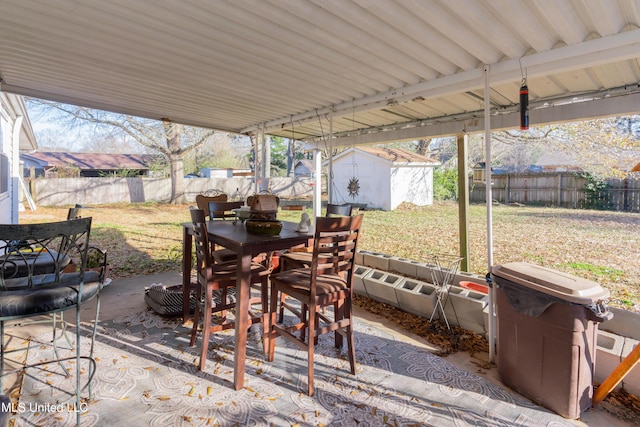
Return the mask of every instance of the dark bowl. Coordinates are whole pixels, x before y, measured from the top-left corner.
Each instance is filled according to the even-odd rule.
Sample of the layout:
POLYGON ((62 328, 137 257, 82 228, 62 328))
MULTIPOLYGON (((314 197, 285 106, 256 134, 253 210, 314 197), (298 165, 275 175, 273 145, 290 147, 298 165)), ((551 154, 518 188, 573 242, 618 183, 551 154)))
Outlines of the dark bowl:
POLYGON ((274 236, 279 234, 284 224, 280 221, 266 221, 252 220, 248 220, 244 222, 248 233, 259 235, 265 235, 274 236))

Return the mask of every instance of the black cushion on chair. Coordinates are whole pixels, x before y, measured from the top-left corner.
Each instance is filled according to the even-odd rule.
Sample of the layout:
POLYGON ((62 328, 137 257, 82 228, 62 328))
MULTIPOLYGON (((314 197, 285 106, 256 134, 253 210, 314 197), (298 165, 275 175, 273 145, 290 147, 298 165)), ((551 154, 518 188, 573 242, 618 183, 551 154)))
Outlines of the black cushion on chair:
MULTIPOLYGON (((66 273, 60 275, 60 282, 54 286, 42 285, 37 285, 37 280, 46 284, 53 275, 32 276, 35 286, 28 288, 19 285, 27 285, 27 278, 10 279, 6 281, 8 289, 0 291, 0 318, 23 317, 59 311, 77 304, 80 282, 80 273, 66 273)), ((84 276, 85 282, 83 286, 81 304, 95 297, 102 286, 99 280, 99 272, 93 271, 87 271, 84 276)))

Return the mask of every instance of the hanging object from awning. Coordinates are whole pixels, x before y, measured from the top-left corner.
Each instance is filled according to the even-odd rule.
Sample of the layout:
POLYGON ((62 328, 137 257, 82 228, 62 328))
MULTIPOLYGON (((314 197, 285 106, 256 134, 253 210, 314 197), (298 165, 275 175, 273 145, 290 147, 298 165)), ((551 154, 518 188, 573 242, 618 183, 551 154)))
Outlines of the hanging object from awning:
POLYGON ((528 96, 528 88, 527 83, 525 78, 522 83, 519 94, 520 98, 520 130, 529 130, 529 119, 528 96))

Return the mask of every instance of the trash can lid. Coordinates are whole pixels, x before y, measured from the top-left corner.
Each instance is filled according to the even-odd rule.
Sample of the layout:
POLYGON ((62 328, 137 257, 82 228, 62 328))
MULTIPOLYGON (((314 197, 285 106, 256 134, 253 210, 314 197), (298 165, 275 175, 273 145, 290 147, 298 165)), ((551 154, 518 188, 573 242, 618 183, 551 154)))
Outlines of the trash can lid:
POLYGON ((512 262, 492 267, 491 275, 506 279, 518 284, 539 292, 554 296, 565 301, 578 304, 590 304, 609 297, 609 291, 596 282, 551 269, 523 262, 512 262))

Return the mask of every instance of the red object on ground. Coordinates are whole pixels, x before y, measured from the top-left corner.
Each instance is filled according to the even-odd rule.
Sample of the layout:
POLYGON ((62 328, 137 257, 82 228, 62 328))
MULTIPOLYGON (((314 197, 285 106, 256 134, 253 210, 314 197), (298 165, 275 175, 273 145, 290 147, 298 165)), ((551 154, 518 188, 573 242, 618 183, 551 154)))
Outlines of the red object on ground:
POLYGON ((489 290, 487 285, 479 284, 474 282, 466 281, 461 281, 458 286, 468 289, 476 291, 484 294, 488 294, 489 290))

